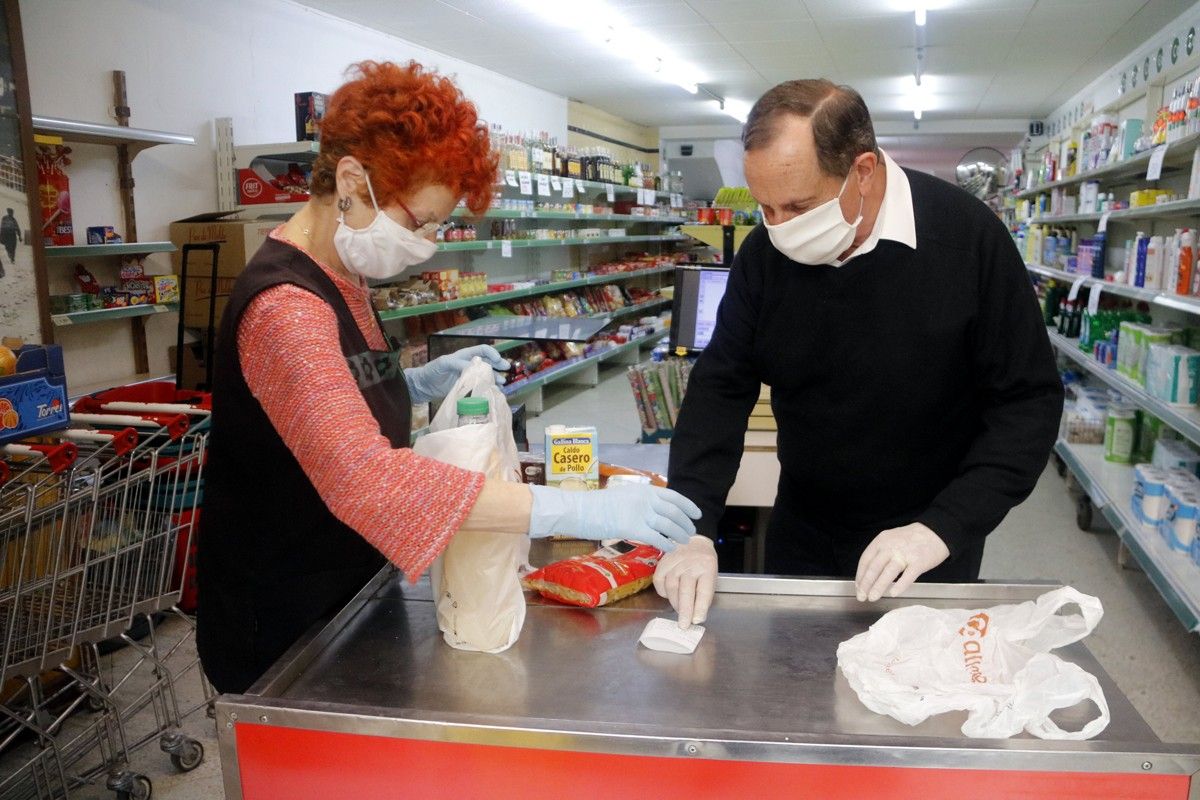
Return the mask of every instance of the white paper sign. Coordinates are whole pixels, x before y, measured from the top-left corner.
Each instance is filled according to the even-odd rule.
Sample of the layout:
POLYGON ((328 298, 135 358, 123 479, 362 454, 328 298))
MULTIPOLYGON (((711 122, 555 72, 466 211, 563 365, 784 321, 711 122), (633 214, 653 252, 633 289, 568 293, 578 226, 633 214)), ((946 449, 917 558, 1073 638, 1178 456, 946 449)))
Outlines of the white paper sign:
POLYGON ((69 315, 64 314, 60 315, 52 315, 52 323, 56 326, 63 326, 72 325, 73 321, 69 315))
POLYGON ((501 243, 501 254, 503 258, 512 258, 512 240, 503 240, 501 243))
POLYGON ((1105 211, 1101 215, 1098 226, 1098 233, 1102 233, 1106 232, 1107 227, 1110 213, 1110 211, 1105 211))
POLYGON ((562 197, 565 199, 573 199, 575 192, 575 188, 574 181, 569 179, 562 182, 562 197))
POLYGON ((585 194, 585 188, 583 180, 579 179, 575 179, 575 188, 577 193, 581 196, 585 194))
POLYGON ((533 195, 532 176, 529 172, 522 171, 518 173, 520 188, 520 193, 524 195, 533 195))
POLYGON ((170 310, 166 305, 157 304, 153 306, 156 313, 164 313, 170 310))
POLYGON ((672 208, 682 208, 683 206, 682 196, 679 194, 671 194, 670 204, 672 208))
POLYGON ((1073 283, 1068 295, 1068 302, 1075 302, 1081 288, 1088 278, 1084 276, 1079 278, 1073 283))
POLYGON ((608 184, 606 187, 606 192, 607 200, 610 204, 615 201, 615 186, 612 184, 608 184))
POLYGON ((537 177, 537 192, 539 196, 546 197, 550 196, 550 185, 549 176, 545 174, 539 174, 537 177))
POLYGON ((550 175, 550 184, 554 192, 561 190, 561 186, 562 182, 560 176, 554 175, 550 175))
POLYGON ((1161 176, 1163 162, 1168 148, 1168 144, 1162 144, 1155 148, 1151 155, 1147 169, 1146 180, 1158 180, 1161 176))
POLYGON ((515 188, 518 186, 518 182, 515 170, 505 170, 505 183, 509 186, 515 188))
POLYGON ((1093 316, 1097 315, 1102 289, 1102 285, 1099 281, 1091 285, 1087 309, 1089 314, 1093 316))

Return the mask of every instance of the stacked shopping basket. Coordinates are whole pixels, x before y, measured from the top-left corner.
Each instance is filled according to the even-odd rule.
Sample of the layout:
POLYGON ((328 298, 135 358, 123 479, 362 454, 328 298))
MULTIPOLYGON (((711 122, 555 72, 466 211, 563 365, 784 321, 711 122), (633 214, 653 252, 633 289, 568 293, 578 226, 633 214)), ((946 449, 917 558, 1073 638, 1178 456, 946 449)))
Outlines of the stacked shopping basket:
POLYGON ((179 635, 161 636, 164 620, 190 635, 193 623, 178 607, 187 583, 196 508, 200 498, 210 404, 206 395, 176 392, 174 385, 151 382, 80 399, 72 410, 68 428, 0 444, 0 798, 66 798, 74 788, 101 780, 121 798, 148 798, 152 789, 148 778, 128 770, 130 753, 156 738, 180 770, 192 769, 203 760, 203 747, 180 732, 182 720, 207 704, 183 709, 176 695, 176 683, 187 674, 204 684, 195 658, 182 655, 179 635), (124 646, 130 665, 113 672, 102 654, 116 642, 124 646))

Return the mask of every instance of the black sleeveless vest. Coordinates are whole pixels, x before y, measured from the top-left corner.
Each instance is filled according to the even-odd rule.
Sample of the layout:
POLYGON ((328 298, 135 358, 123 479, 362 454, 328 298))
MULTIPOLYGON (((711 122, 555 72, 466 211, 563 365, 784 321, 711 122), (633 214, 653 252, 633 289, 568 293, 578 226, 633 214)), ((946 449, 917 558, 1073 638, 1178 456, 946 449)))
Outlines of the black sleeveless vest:
MULTIPOLYGON (((198 548, 199 607, 197 621, 197 645, 205 674, 220 692, 240 693, 249 688, 312 624, 348 601, 386 562, 382 555, 330 512, 248 388, 242 374, 237 343, 237 326, 245 309, 260 292, 280 284, 294 284, 322 298, 337 314, 341 349, 382 434, 398 449, 410 445, 411 403, 395 351, 371 351, 334 281, 311 258, 292 246, 268 238, 236 282, 218 332, 214 366, 213 411, 198 548)), ((298 362, 291 367, 302 372, 306 365, 298 362)), ((286 360, 289 354, 281 351, 275 356, 286 360)))

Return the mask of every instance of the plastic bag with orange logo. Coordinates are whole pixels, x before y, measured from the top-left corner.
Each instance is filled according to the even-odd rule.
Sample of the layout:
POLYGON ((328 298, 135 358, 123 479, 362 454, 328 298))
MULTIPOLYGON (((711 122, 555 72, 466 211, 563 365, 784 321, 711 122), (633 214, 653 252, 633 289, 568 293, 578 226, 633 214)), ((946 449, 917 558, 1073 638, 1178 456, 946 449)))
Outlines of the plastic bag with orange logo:
POLYGON ((982 609, 939 609, 911 605, 887 613, 864 632, 838 645, 838 665, 861 701, 871 710, 913 726, 936 714, 963 709, 969 713, 961 732, 970 737, 1005 738, 1024 731, 1043 739, 1088 739, 1102 732, 1109 722, 1109 708, 1097 679, 1078 666, 1049 652, 1080 640, 1092 631, 1103 614, 1100 600, 1064 586, 1025 603, 982 609), (1049 717, 1053 711, 1084 705, 1090 699, 1100 713, 1076 731, 1064 730, 1049 717), (1065 606, 1077 606, 1079 614, 1059 614, 1065 606))

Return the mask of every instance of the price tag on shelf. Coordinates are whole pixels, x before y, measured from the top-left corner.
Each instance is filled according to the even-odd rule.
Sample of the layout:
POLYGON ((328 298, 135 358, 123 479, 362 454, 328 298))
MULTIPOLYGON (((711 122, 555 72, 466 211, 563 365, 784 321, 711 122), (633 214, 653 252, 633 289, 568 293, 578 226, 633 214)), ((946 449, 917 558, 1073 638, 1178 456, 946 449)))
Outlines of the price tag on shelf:
POLYGON ((539 196, 546 197, 550 196, 550 183, 549 176, 545 174, 540 174, 537 176, 538 194, 539 196))
POLYGON ((516 173, 514 170, 505 170, 505 183, 509 186, 515 188, 518 186, 518 181, 516 173))
POLYGON ((1068 295, 1068 302, 1075 302, 1078 296, 1080 289, 1087 280, 1087 276, 1083 276, 1078 278, 1072 285, 1068 295))
POLYGON ((501 243, 501 256, 504 258, 512 258, 512 240, 503 240, 501 243))
POLYGON ((615 186, 612 184, 606 184, 606 192, 607 202, 612 203, 615 201, 615 186))
POLYGON ((153 306, 155 313, 164 313, 169 311, 168 307, 164 305, 160 304, 156 304, 153 306))
POLYGON ((1152 153, 1148 165, 1146 175, 1146 180, 1156 180, 1160 179, 1164 159, 1168 148, 1168 144, 1162 144, 1155 148, 1152 153))
POLYGON ((56 326, 65 326, 72 325, 73 321, 69 315, 65 314, 51 315, 52 323, 56 326))
POLYGON ((1102 285, 1099 281, 1091 285, 1087 308, 1089 314, 1093 316, 1097 315, 1102 289, 1102 285))
POLYGON ((585 195, 585 188, 583 180, 579 179, 574 179, 575 187, 575 191, 581 196, 585 195))
POLYGON ((647 191, 643 188, 638 188, 638 205, 645 206, 654 204, 650 198, 649 200, 647 191))
POLYGON ((575 194, 575 184, 573 180, 568 179, 562 182, 562 197, 565 199, 573 199, 575 194))
POLYGON ((560 176, 554 175, 550 175, 550 184, 553 191, 560 191, 562 182, 560 176))
POLYGON ((682 208, 683 206, 682 196, 679 194, 672 194, 670 200, 670 204, 672 208, 682 208))
POLYGON ((1109 219, 1110 211, 1106 211, 1101 214, 1098 226, 1098 233, 1102 233, 1106 232, 1109 219))
POLYGON ((518 175, 520 189, 520 193, 524 195, 533 195, 532 177, 531 173, 522 170, 518 175))

